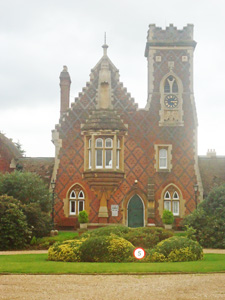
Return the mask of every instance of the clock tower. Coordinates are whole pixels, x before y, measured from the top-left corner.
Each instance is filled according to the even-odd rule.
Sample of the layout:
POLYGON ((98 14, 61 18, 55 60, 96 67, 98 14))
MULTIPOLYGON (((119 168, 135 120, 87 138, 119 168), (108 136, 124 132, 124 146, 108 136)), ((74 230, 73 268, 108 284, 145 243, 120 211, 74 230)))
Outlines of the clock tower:
POLYGON ((145 53, 148 63, 148 98, 146 108, 152 121, 152 140, 154 143, 154 165, 155 173, 150 180, 155 190, 155 205, 151 215, 162 216, 163 209, 168 209, 175 212, 179 205, 179 215, 181 218, 195 209, 196 205, 202 198, 202 185, 198 166, 197 145, 197 116, 193 91, 193 54, 197 43, 193 40, 193 25, 189 24, 181 30, 179 30, 171 24, 165 30, 150 23, 148 32, 145 53), (199 186, 197 200, 194 191, 194 184, 199 186), (179 204, 174 201, 179 198, 179 204), (174 195, 178 198, 173 199, 174 195))

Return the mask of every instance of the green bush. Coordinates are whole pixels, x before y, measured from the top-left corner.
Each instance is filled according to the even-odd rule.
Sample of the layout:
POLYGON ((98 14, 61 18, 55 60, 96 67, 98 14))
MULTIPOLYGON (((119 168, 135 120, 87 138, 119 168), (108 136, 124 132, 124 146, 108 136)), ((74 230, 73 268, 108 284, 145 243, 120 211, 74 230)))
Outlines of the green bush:
MULTIPOLYGON (((192 240, 185 237, 183 237, 175 236, 160 242, 154 249, 154 252, 157 252, 163 254, 169 261, 169 255, 172 255, 170 256, 170 260, 171 262, 173 257, 176 260, 172 260, 175 261, 179 261, 180 257, 185 257, 185 251, 187 255, 187 260, 189 260, 191 254, 192 259, 190 260, 197 260, 202 259, 203 255, 203 251, 201 246, 200 246, 198 242, 192 240), (177 258, 174 257, 177 255, 177 258)), ((186 259, 182 260, 180 261, 186 261, 184 260, 186 259)))
POLYGON ((107 249, 110 243, 110 241, 109 237, 105 236, 101 236, 97 237, 90 237, 83 242, 80 247, 81 255, 81 261, 88 262, 97 262, 101 261, 102 262, 107 261, 107 257, 108 251, 107 249))
POLYGON ((80 212, 79 213, 78 218, 78 222, 82 224, 84 223, 88 223, 89 221, 88 217, 88 213, 84 210, 80 212))
POLYGON ((109 226, 103 227, 89 231, 83 234, 84 237, 88 237, 109 236, 110 234, 114 234, 118 236, 122 236, 127 233, 131 230, 130 228, 125 226, 118 225, 116 226, 109 226))
POLYGON ((31 232, 29 230, 26 218, 22 210, 22 206, 20 202, 12 197, 5 195, 0 197, 0 250, 19 249, 24 248, 31 237, 30 236, 31 232))
POLYGON ((142 227, 138 228, 131 228, 128 233, 127 233, 121 236, 126 239, 130 242, 135 246, 137 247, 141 247, 146 249, 150 249, 156 246, 159 242, 168 238, 172 236, 174 234, 173 233, 164 229, 155 227, 142 227))
POLYGON ((174 220, 174 217, 172 212, 168 210, 165 210, 164 209, 162 218, 163 224, 169 224, 167 225, 173 224, 174 220))
POLYGON ((200 203, 195 211, 184 219, 183 224, 193 227, 196 231, 195 235, 200 244, 204 247, 209 248, 221 248, 225 249, 225 189, 225 185, 222 185, 213 189, 210 193, 205 200, 200 203))
POLYGON ((113 234, 122 237, 127 240, 135 246, 145 248, 145 249, 152 248, 159 242, 172 236, 173 234, 172 232, 164 230, 165 229, 154 227, 149 227, 131 228, 119 225, 117 226, 108 226, 93 230, 83 234, 84 237, 89 237, 110 236, 110 234, 113 234))
POLYGON ((32 236, 36 236, 37 238, 46 236, 49 234, 52 225, 50 216, 46 213, 41 211, 40 207, 39 205, 35 203, 30 203, 32 204, 24 205, 23 206, 23 211, 27 218, 27 221, 29 225, 32 230, 32 236))

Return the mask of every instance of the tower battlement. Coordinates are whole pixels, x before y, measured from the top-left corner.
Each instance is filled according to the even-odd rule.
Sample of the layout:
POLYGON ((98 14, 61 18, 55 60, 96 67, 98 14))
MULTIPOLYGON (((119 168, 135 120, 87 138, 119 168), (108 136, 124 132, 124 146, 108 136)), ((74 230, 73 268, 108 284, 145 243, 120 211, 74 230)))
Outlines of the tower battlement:
POLYGON ((147 38, 148 42, 155 41, 162 42, 169 41, 167 42, 187 41, 193 41, 193 24, 188 24, 180 30, 172 24, 165 28, 167 29, 163 29, 160 27, 156 27, 156 25, 154 24, 150 24, 149 27, 148 34, 147 38))
POLYGON ((192 24, 188 24, 180 30, 172 24, 171 24, 163 30, 161 27, 156 27, 156 25, 154 24, 150 24, 147 36, 147 40, 145 52, 145 56, 147 57, 149 48, 150 47, 158 46, 163 47, 163 46, 168 47, 168 46, 175 47, 191 47, 195 48, 196 44, 197 44, 193 39, 193 29, 194 25, 192 24))

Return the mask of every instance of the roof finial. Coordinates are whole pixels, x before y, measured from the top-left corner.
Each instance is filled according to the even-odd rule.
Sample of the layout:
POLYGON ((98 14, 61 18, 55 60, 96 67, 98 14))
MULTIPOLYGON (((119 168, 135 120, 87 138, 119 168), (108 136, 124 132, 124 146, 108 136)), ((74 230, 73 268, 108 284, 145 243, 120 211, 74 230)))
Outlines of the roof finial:
POLYGON ((106 31, 104 34, 104 45, 102 46, 103 50, 103 55, 106 56, 107 56, 107 51, 108 45, 106 43, 106 31))

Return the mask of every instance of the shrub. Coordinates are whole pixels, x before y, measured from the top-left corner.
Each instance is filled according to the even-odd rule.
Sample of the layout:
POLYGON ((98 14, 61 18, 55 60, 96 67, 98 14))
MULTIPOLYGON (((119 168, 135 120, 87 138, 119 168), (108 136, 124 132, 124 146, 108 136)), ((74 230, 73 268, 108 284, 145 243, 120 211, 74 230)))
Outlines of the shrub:
POLYGON ((30 233, 27 222, 26 217, 23 212, 21 203, 17 200, 12 197, 5 195, 0 197, 0 250, 19 249, 24 248, 30 238, 30 233))
POLYGON ((135 248, 131 243, 123 238, 114 236, 115 237, 110 240, 110 243, 108 247, 108 261, 113 262, 120 262, 127 261, 130 256, 131 258, 132 254, 132 253, 135 248))
POLYGON ((46 236, 48 235, 51 229, 52 223, 51 225, 51 220, 50 216, 46 213, 41 211, 40 207, 39 205, 35 203, 32 203, 28 205, 23 205, 23 211, 27 218, 27 221, 29 225, 32 229, 32 236, 36 236, 37 238, 41 237, 46 236))
POLYGON ((78 222, 82 224, 83 223, 88 223, 89 219, 88 218, 88 213, 84 210, 80 212, 79 213, 78 218, 78 222))
POLYGON ((130 229, 128 233, 127 233, 121 236, 126 239, 130 242, 135 246, 137 247, 141 247, 146 249, 150 249, 156 246, 159 242, 172 236, 174 234, 171 232, 161 228, 145 227, 141 227, 139 228, 134 228, 130 229))
POLYGON ((69 240, 62 242, 58 242, 49 248, 48 253, 48 260, 55 261, 75 262, 77 262, 81 261, 81 257, 80 246, 85 239, 79 239, 75 240, 69 240))
POLYGON ((106 236, 100 236, 98 237, 90 237, 83 242, 80 247, 81 255, 81 261, 86 262, 97 262, 102 261, 100 262, 108 261, 107 257, 108 251, 108 247, 110 244, 110 238, 106 236))
POLYGON ((173 262, 180 262, 189 261, 193 261, 201 259, 201 257, 199 258, 197 253, 196 253, 189 247, 185 247, 187 248, 175 249, 173 251, 172 250, 168 256, 168 261, 173 262))
POLYGON ((116 226, 109 226, 103 227, 89 231, 88 232, 83 234, 84 237, 106 236, 110 236, 108 235, 112 234, 119 236, 122 236, 127 233, 131 230, 130 228, 125 226, 118 225, 116 226))
POLYGON ((120 237, 114 235, 109 236, 105 236, 84 238, 82 237, 81 239, 65 241, 61 243, 58 242, 49 248, 48 253, 48 259, 58 261, 65 261, 98 262, 118 262, 127 261, 131 258, 134 247, 131 243, 120 237))
POLYGON ((183 224, 193 227, 196 231, 196 238, 203 247, 210 248, 225 248, 225 223, 224 219, 225 213, 225 185, 214 188, 210 193, 205 200, 200 203, 195 211, 184 219, 183 224))
MULTIPOLYGON (((170 254, 171 254, 170 259, 174 258, 177 255, 178 258, 175 259, 177 259, 182 256, 182 257, 185 256, 185 250, 187 254, 187 259, 189 260, 190 255, 190 251, 193 259, 191 260, 197 260, 202 259, 203 255, 203 251, 201 246, 200 246, 198 242, 192 240, 185 237, 183 237, 175 236, 160 242, 155 248, 154 251, 162 254, 168 259, 170 254), (180 251, 175 251, 178 250, 180 251)), ((180 261, 178 260, 173 260, 176 261, 180 261)))
POLYGON ((161 228, 154 227, 149 227, 131 228, 119 225, 117 226, 108 226, 93 230, 83 234, 84 237, 89 237, 110 236, 110 234, 113 234, 122 237, 127 240, 135 246, 145 248, 145 249, 152 248, 159 242, 172 236, 174 234, 161 228))
POLYGON ((146 261, 151 262, 163 262, 167 261, 167 259, 164 254, 156 252, 154 252, 152 253, 146 257, 146 261))
POLYGON ((173 224, 174 220, 174 217, 172 212, 168 210, 164 210, 163 213, 162 220, 164 224, 169 224, 167 225, 173 224))

